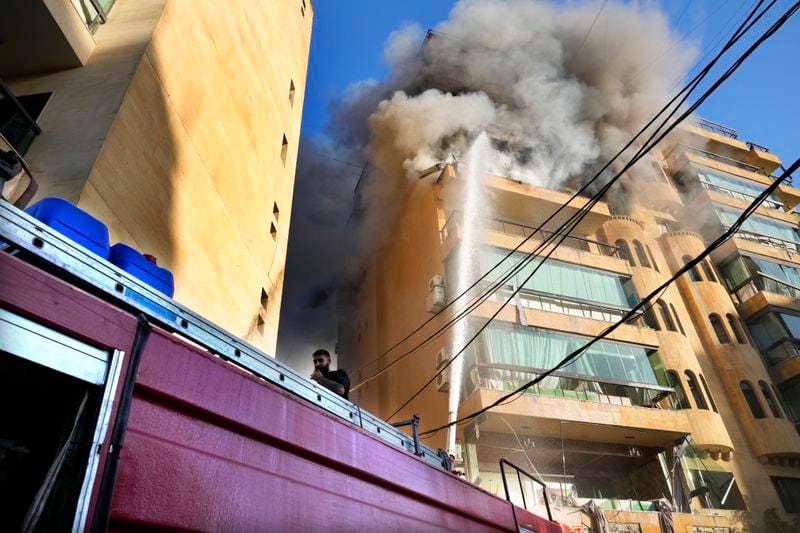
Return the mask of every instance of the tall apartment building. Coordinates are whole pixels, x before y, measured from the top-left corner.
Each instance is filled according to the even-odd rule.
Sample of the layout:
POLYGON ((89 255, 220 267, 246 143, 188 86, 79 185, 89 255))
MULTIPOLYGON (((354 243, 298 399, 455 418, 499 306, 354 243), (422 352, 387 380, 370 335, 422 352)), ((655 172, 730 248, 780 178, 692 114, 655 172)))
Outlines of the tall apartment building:
MULTIPOLYGON (((675 500, 681 513, 674 514, 677 531, 738 531, 749 522, 754 531, 766 530, 768 508, 775 508, 779 519, 788 520, 800 512, 800 244, 794 207, 800 202, 800 191, 786 183, 746 221, 736 236, 662 293, 652 309, 619 328, 578 360, 516 398, 458 427, 459 464, 469 481, 503 495, 499 460, 504 457, 546 483, 558 520, 576 526, 589 521, 574 508, 593 498, 619 531, 660 532, 653 499, 675 500)), ((779 173, 780 160, 765 148, 739 140, 735 131, 702 120, 699 126, 684 126, 681 134, 640 165, 652 170, 637 185, 624 212, 599 202, 532 279, 523 284, 532 267, 526 267, 469 316, 474 331, 504 302, 508 304, 465 354, 459 417, 472 413, 527 382, 610 325, 704 249, 779 173), (508 300, 512 290, 521 285, 519 296, 508 300)), ((394 237, 367 268, 356 318, 341 330, 340 353, 346 367, 357 368, 395 344, 441 306, 441 284, 450 300, 457 294, 454 261, 464 229, 459 197, 465 183, 457 168, 449 164, 435 182, 419 181, 405 199, 397 225, 384 231, 394 237)), ((496 213, 487 221, 474 260, 483 274, 569 198, 570 191, 538 188, 487 172, 484 181, 496 213)), ((454 341, 449 333, 427 345, 351 395, 360 406, 387 417, 423 385, 451 355, 454 341)), ((420 414, 422 431, 447 422, 449 371, 445 373, 392 421, 420 414)), ((521 491, 544 512, 541 490, 532 481, 512 475, 508 482, 512 499, 521 504, 521 491)), ((357 383, 386 367, 417 342, 408 342, 351 379, 357 383)), ((543 241, 539 232, 515 254, 516 261, 543 241)), ((427 440, 428 445, 445 447, 444 430, 427 440)), ((426 331, 442 325, 452 313, 445 312, 426 331)), ((561 221, 584 203, 575 201, 564 212, 561 221)), ((489 280, 512 267, 508 261, 489 280)))
POLYGON ((109 225, 111 242, 123 242, 151 255, 175 274, 176 300, 272 354, 275 350, 313 13, 309 0, 11 0, 4 4, 0 27, 0 131, 24 157, 39 181, 38 197, 55 196, 71 201, 109 225))

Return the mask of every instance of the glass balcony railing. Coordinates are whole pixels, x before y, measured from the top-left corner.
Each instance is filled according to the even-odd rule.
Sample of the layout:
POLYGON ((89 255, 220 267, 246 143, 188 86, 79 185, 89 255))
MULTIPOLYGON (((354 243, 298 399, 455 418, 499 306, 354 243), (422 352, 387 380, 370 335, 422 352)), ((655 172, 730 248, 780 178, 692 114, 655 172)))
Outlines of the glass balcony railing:
POLYGON ((800 242, 790 241, 745 230, 741 229, 735 233, 735 237, 772 247, 796 253, 800 251, 800 242))
POLYGON ((793 357, 800 357, 800 342, 793 339, 786 339, 778 344, 762 352, 770 365, 773 366, 793 357))
POLYGON ((759 167, 728 157, 718 154, 682 144, 677 144, 667 156, 667 158, 671 157, 675 152, 676 150, 680 150, 696 154, 702 157, 709 159, 755 173, 764 174, 764 171, 759 167))
MULTIPOLYGON (((482 222, 482 226, 489 230, 525 238, 533 236, 531 240, 537 243, 554 236, 554 232, 539 230, 535 227, 499 219, 487 219, 482 222)), ((581 237, 571 235, 564 238, 561 245, 582 251, 617 257, 619 249, 613 245, 581 237)), ((463 217, 460 211, 453 211, 440 231, 441 242, 445 241, 455 225, 461 222, 463 217)), ((554 242, 562 238, 559 236, 554 238, 554 242)))
MULTIPOLYGON (((536 310, 557 313, 584 318, 608 322, 615 322, 621 320, 630 309, 606 304, 535 291, 522 288, 517 294, 523 307, 536 310)), ((486 300, 502 303, 508 302, 513 292, 512 286, 505 286, 492 293, 486 300)), ((644 315, 640 313, 628 321, 629 324, 639 327, 649 327, 644 320, 644 315)))
POLYGON ((751 277, 733 291, 735 299, 738 303, 742 303, 750 298, 759 292, 766 292, 800 299, 800 288, 781 280, 760 272, 755 272, 751 277))
MULTIPOLYGON (((699 182, 705 190, 719 193, 735 199, 751 203, 757 196, 749 194, 739 191, 713 184, 700 180, 699 182)), ((779 210, 784 209, 781 203, 768 198, 763 201, 762 205, 766 207, 779 210)))
MULTIPOLYGON (((588 379, 584 376, 559 373, 550 376, 526 390, 527 394, 567 399, 586 401, 611 405, 677 410, 678 406, 673 396, 674 390, 670 388, 608 380, 602 381, 588 379)), ((490 363, 481 363, 471 369, 471 382, 473 387, 508 392, 513 391, 537 377, 537 369, 490 363)))

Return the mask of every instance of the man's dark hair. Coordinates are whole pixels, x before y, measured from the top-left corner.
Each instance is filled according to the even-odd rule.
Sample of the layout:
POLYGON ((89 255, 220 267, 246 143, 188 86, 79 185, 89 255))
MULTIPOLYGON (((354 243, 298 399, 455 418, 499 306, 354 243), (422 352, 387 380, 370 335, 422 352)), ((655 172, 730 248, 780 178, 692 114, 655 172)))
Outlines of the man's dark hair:
POLYGON ((324 355, 330 358, 330 354, 327 350, 323 349, 318 349, 312 354, 312 358, 313 357, 320 355, 324 355))

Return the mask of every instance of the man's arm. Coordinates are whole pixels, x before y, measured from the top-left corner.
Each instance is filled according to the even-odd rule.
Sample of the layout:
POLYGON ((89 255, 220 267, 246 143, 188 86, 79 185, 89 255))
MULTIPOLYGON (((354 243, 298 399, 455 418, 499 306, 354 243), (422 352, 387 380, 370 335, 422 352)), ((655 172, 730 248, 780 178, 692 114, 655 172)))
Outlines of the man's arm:
POLYGON ((323 386, 341 396, 343 396, 345 392, 345 389, 343 385, 337 382, 324 377, 320 374, 316 379, 312 374, 312 379, 313 379, 323 386))

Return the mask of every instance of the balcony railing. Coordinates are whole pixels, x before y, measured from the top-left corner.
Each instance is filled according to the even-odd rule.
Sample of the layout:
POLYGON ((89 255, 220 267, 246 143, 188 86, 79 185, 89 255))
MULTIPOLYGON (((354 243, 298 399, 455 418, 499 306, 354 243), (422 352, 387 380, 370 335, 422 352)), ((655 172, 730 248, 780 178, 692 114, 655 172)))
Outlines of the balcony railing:
MULTIPOLYGON (((606 304, 535 291, 523 288, 518 293, 521 305, 526 308, 608 322, 615 322, 623 318, 629 309, 606 304)), ((504 304, 510 300, 513 289, 508 285, 497 290, 486 299, 504 304)), ((628 321, 628 324, 640 327, 648 327, 641 313, 628 321)))
MULTIPOLYGON (((481 224, 488 229, 510 235, 526 238, 534 234, 533 242, 540 242, 555 235, 554 231, 538 230, 534 227, 500 219, 484 219, 481 224)), ((619 250, 617 246, 581 237, 569 235, 562 241, 561 245, 578 250, 610 256, 618 256, 619 250)), ((462 221, 462 213, 454 210, 448 218, 440 232, 442 243, 448 237, 454 224, 462 221)), ((560 240, 562 236, 556 236, 554 240, 560 240)))
POLYGON ((794 253, 798 253, 800 250, 800 243, 794 241, 790 241, 770 236, 768 236, 740 229, 735 233, 735 237, 743 239, 760 244, 788 251, 794 253))
POLYGON ((17 152, 24 155, 37 135, 41 134, 42 130, 9 88, 0 79, 0 133, 17 152))
MULTIPOLYGON (((706 190, 720 193, 735 199, 744 201, 751 203, 757 196, 731 189, 715 184, 700 180, 701 186, 706 190)), ((768 198, 763 201, 762 205, 774 209, 782 210, 783 208, 781 203, 768 198)))
POLYGON ((793 339, 787 339, 774 346, 762 351, 762 352, 770 365, 774 366, 788 359, 795 357, 800 357, 800 342, 793 339))
POLYGON ((697 121, 698 126, 709 131, 722 135, 726 137, 734 139, 738 139, 738 133, 733 129, 719 124, 706 119, 699 118, 697 121))
POLYGON ((741 304, 759 292, 767 292, 794 298, 800 299, 800 288, 779 279, 760 272, 756 272, 747 280, 741 285, 733 291, 736 300, 741 304))
MULTIPOLYGON (((550 397, 586 401, 611 405, 677 410, 678 406, 673 397, 674 390, 666 387, 610 380, 595 380, 579 375, 557 372, 527 389, 525 393, 550 397)), ((471 372, 474 387, 507 392, 513 391, 537 377, 543 370, 493 363, 479 363, 471 372)))
POLYGON ((762 152, 769 153, 770 152, 768 148, 762 145, 749 141, 747 141, 746 144, 750 150, 757 150, 762 152))
POLYGON ((702 157, 733 166, 748 171, 761 174, 765 174, 763 170, 757 166, 751 165, 735 159, 718 154, 682 144, 677 144, 667 156, 668 159, 675 151, 680 149, 689 152, 694 153, 702 157))

